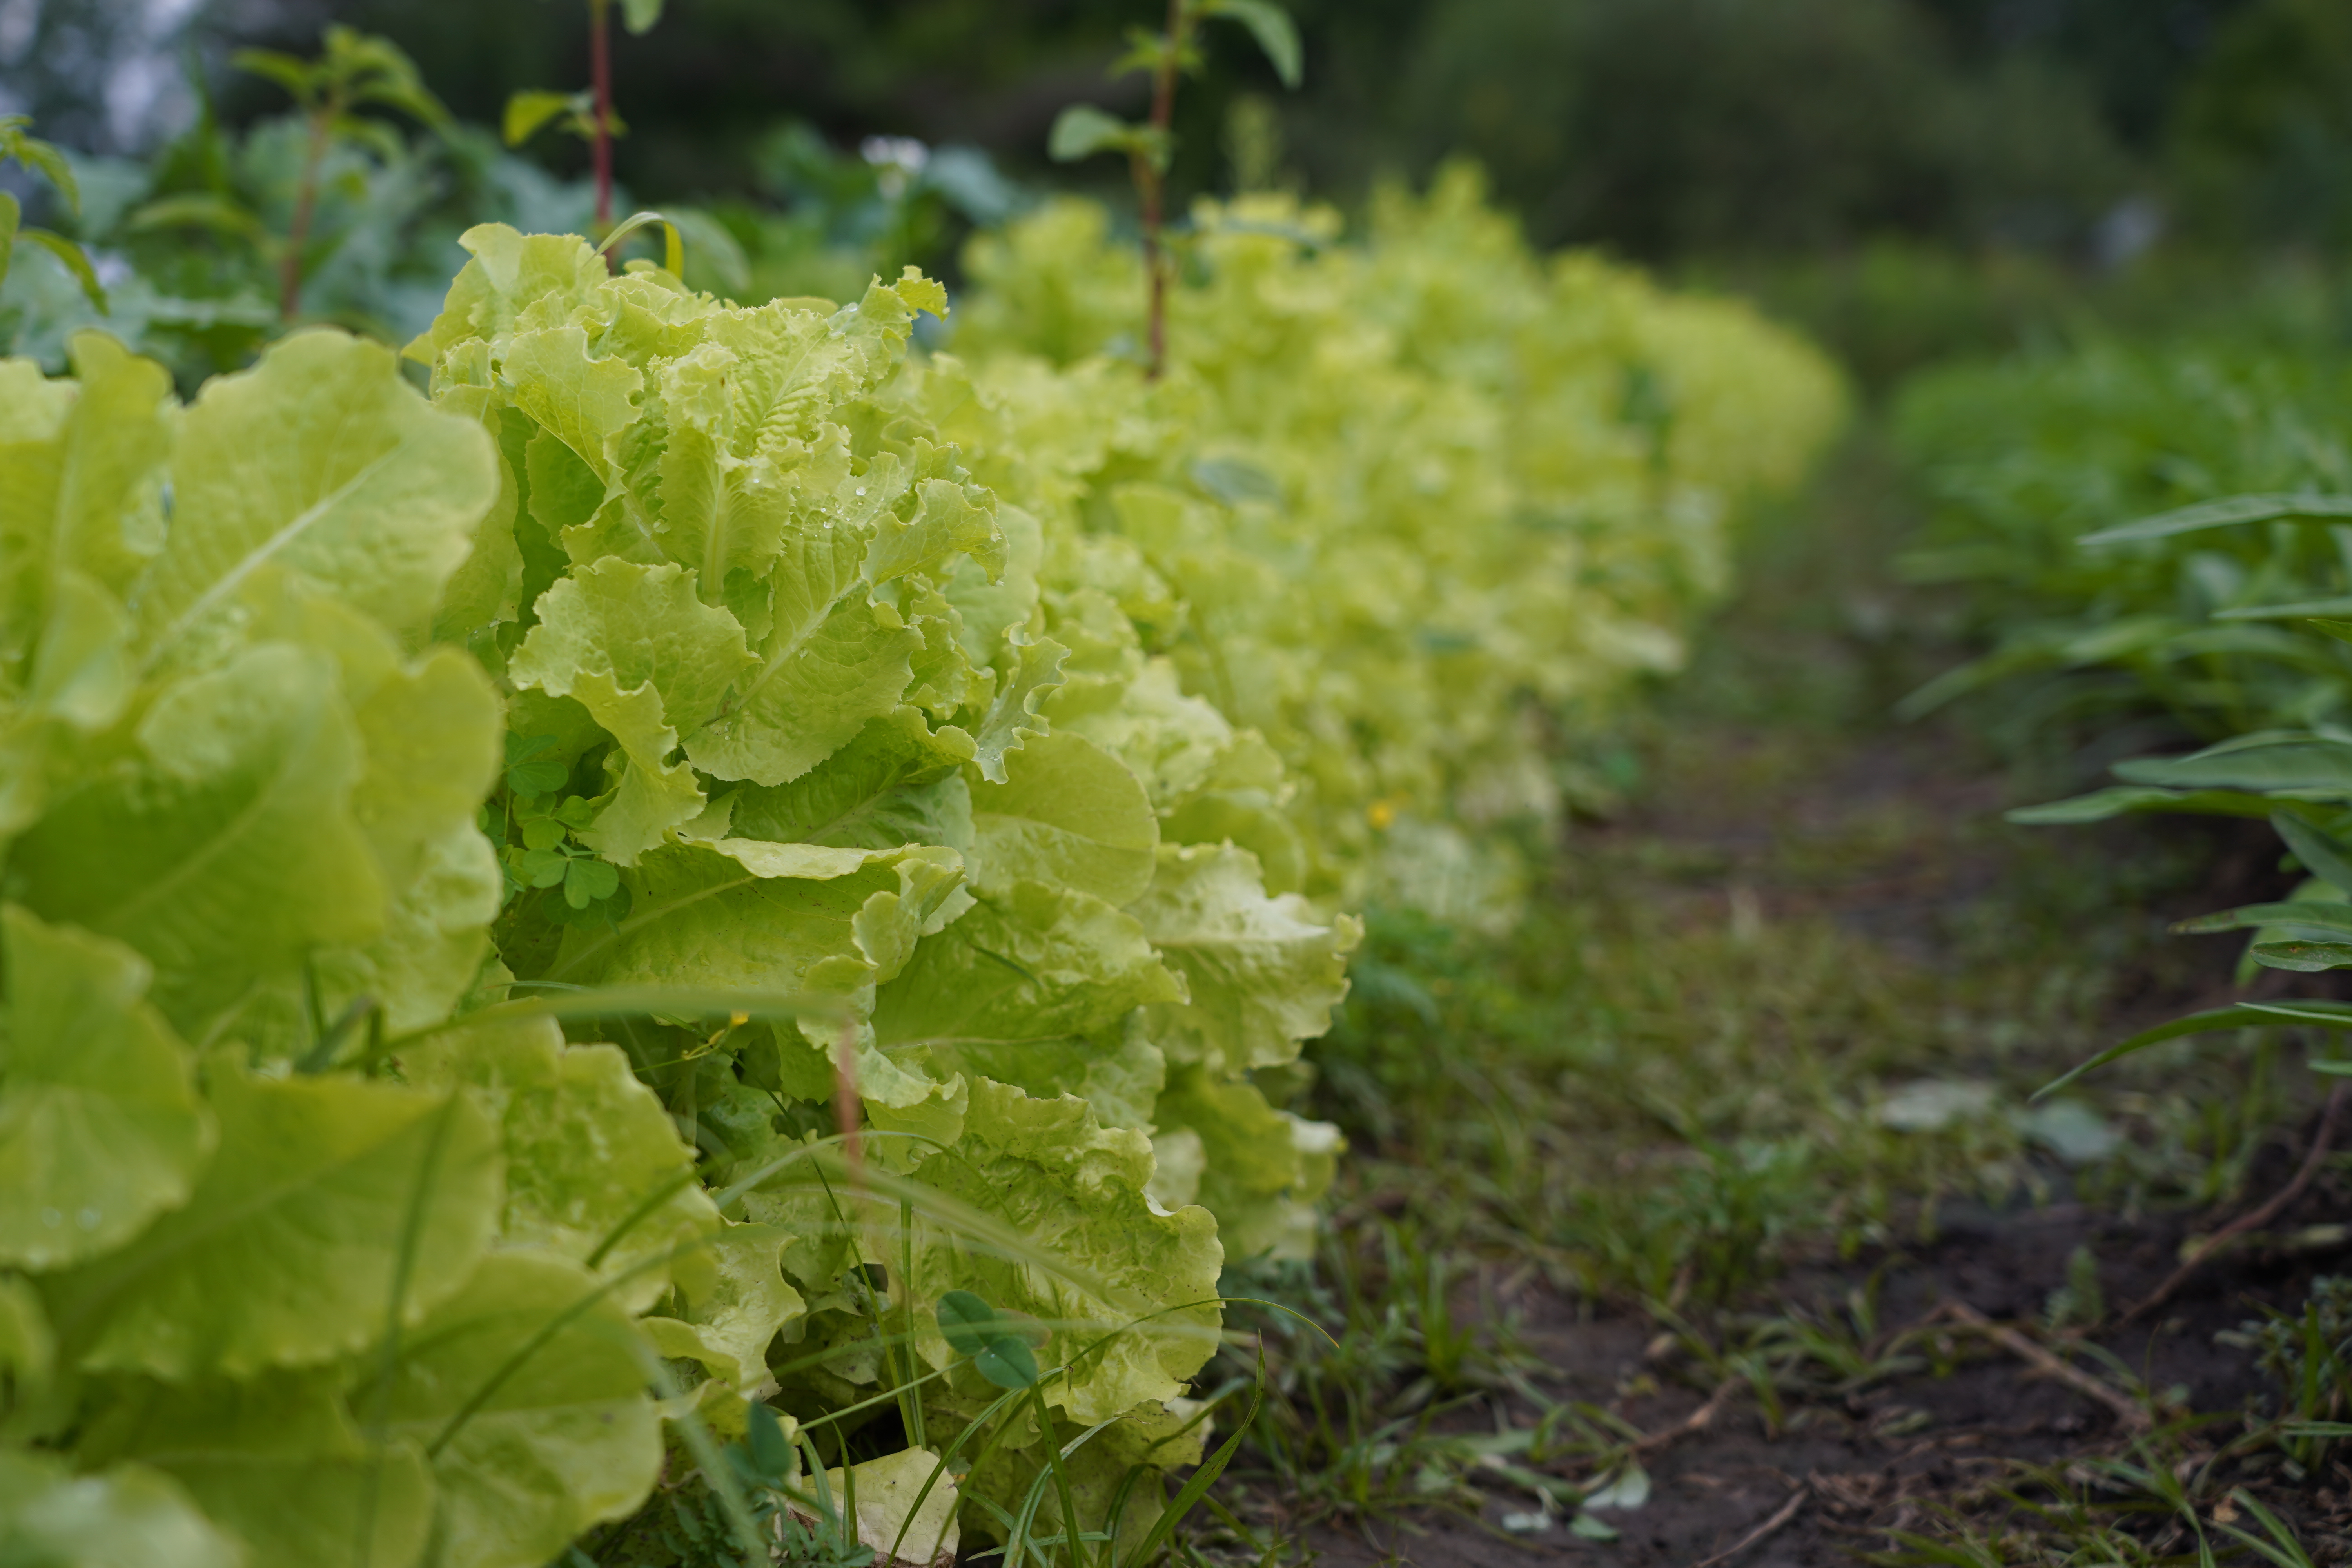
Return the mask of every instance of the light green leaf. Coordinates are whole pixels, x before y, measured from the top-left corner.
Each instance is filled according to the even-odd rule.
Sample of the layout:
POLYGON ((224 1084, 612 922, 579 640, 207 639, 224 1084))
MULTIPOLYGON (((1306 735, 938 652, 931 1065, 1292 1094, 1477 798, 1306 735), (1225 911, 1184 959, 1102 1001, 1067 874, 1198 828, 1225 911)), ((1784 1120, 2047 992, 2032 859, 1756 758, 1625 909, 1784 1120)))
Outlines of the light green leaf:
MULTIPOLYGON (((499 455, 499 489, 498 498, 478 525, 467 558, 446 584, 435 610, 431 630, 434 642, 464 646, 499 625, 515 620, 520 612, 525 564, 516 532, 520 493, 512 457, 502 450, 499 455)), ((448 396, 438 405, 446 412, 464 413, 458 399, 448 396)), ((486 433, 497 437, 499 422, 494 411, 485 423, 486 433)))
POLYGON ((279 341, 252 371, 211 381, 187 414, 172 468, 174 515, 163 548, 136 591, 144 658, 151 667, 232 605, 257 574, 268 568, 293 573, 403 635, 422 637, 444 584, 466 558, 478 522, 498 497, 498 473, 491 444, 478 424, 434 410, 402 381, 390 351, 337 331, 315 329, 279 341))
POLYGON ((523 235, 504 224, 488 224, 467 230, 458 242, 473 258, 452 282, 443 310, 428 330, 404 350, 404 357, 428 364, 457 345, 476 338, 502 350, 522 309, 545 299, 567 306, 583 304, 591 292, 611 280, 605 262, 586 240, 572 235, 523 235))
POLYGON ((1200 1139, 1204 1165, 1194 1198, 1218 1216, 1220 1238, 1229 1257, 1240 1260, 1264 1255, 1292 1260, 1312 1258, 1317 1230, 1316 1204, 1330 1187, 1345 1142, 1329 1123, 1309 1121, 1272 1107, 1257 1089, 1245 1081, 1213 1079, 1196 1068, 1178 1074, 1159 1100, 1153 1115, 1162 1135, 1181 1129, 1200 1139))
POLYGON ((731 1223, 709 1237, 702 1251, 678 1267, 684 1317, 650 1316, 642 1324, 655 1346, 666 1358, 695 1360, 739 1397, 751 1395, 768 1378, 767 1349, 778 1331, 804 1314, 803 1297, 782 1276, 780 1258, 793 1234, 780 1226, 731 1223))
POLYGON ((511 386, 512 402, 577 456, 600 480, 612 481, 614 441, 639 418, 636 399, 644 386, 642 373, 622 358, 591 355, 586 331, 578 326, 562 326, 517 333, 506 347, 500 374, 511 386))
POLYGON ((671 845, 646 854, 635 873, 633 912, 615 931, 573 928, 549 978, 578 983, 634 984, 782 991, 844 997, 898 969, 919 930, 961 879, 961 863, 951 851, 924 847, 878 853, 727 838, 709 845, 671 845))
POLYGON ((86 574, 68 567, 54 575, 47 617, 31 661, 31 679, 24 694, 28 709, 52 715, 85 732, 110 727, 127 706, 133 686, 129 650, 132 626, 121 602, 86 574))
MULTIPOLYGON (((502 1252, 486 1257, 471 1279, 403 1342, 401 1360, 384 1404, 393 1432, 422 1447, 432 1460, 437 1492, 431 1564, 459 1568, 540 1568, 590 1526, 634 1511, 659 1473, 662 1452, 656 1410, 645 1391, 649 1351, 625 1310, 608 1297, 590 1302, 599 1283, 577 1265, 539 1253, 502 1252)), ((353 1394, 356 1407, 371 1410, 373 1390, 362 1386, 353 1394)))
POLYGON ((158 1214, 185 1202, 212 1142, 214 1125, 194 1094, 191 1055, 142 999, 151 971, 131 950, 80 931, 45 926, 20 908, 0 909, 8 989, 7 1027, 0 1036, 0 1261, 39 1272, 60 1268, 122 1245, 158 1214))
POLYGON ((175 1388, 142 1378, 117 1380, 83 1439, 84 1451, 108 1463, 134 1459, 178 1480, 213 1521, 239 1538, 247 1548, 247 1568, 405 1568, 420 1560, 432 1514, 432 1481, 414 1445, 400 1442, 377 1452, 362 1440, 340 1396, 341 1368, 299 1373, 276 1372, 246 1381, 209 1380, 175 1388))
MULTIPOLYGON (((824 1472, 837 1518, 852 1519, 851 1494, 855 1494, 854 1539, 873 1551, 876 1568, 941 1568, 959 1560, 961 1535, 957 1517, 961 1500, 956 1478, 937 1455, 920 1448, 911 1448, 845 1469, 836 1468, 824 1472)), ((805 1521, 814 1516, 795 1504, 793 1512, 805 1521)))
POLYGON ((957 769, 972 754, 969 737, 951 728, 934 733, 916 709, 901 708, 869 722, 850 743, 799 779, 772 788, 748 786, 730 793, 731 834, 740 837, 881 850, 907 844, 942 845, 968 852, 973 835, 970 792, 957 769))
MULTIPOLYGON (((168 374, 151 362, 133 358, 110 337, 85 331, 72 341, 79 384, 49 383, 27 361, 6 362, 16 370, 5 395, 10 428, 0 439, 0 680, 11 676, 28 704, 87 731, 110 725, 131 696, 130 622, 119 597, 161 539, 161 465, 169 447, 173 410, 168 374)), ((26 803, 7 816, 28 817, 46 779, 20 768, 16 787, 26 803)))
POLYGON ((496 778, 501 752, 499 703, 478 664, 446 647, 411 667, 394 666, 379 673, 355 711, 367 763, 353 789, 351 812, 369 842, 383 885, 389 889, 382 932, 361 946, 323 951, 314 958, 312 978, 330 1015, 364 995, 383 1003, 385 1026, 396 1031, 424 1026, 446 1016, 468 989, 488 949, 488 926, 499 910, 501 879, 492 849, 475 825, 476 811, 496 778))
POLYGON ((494 850, 475 826, 467 821, 422 847, 409 878, 386 902, 384 928, 377 937, 357 947, 322 950, 314 962, 315 983, 331 1017, 362 997, 382 1003, 384 1027, 395 1031, 425 1026, 446 1016, 475 983, 489 946, 488 926, 499 909, 502 882, 494 850))
POLYGON ((876 519, 877 531, 862 564, 866 580, 876 586, 915 573, 939 573, 957 555, 969 555, 992 581, 1002 575, 1006 559, 1006 542, 997 526, 993 497, 966 480, 952 451, 919 438, 915 441, 914 483, 902 517, 896 510, 876 519))
MULTIPOLYGON (((1117 1031, 1117 1040, 1082 1038, 990 1040, 965 1037, 950 1044, 935 1039, 927 1042, 926 1055, 932 1073, 988 1078, 1020 1088, 1035 1098, 1049 1099, 1067 1094, 1086 1100, 1105 1127, 1133 1127, 1150 1131, 1167 1073, 1163 1055, 1130 1021, 1130 1026, 1117 1031)), ((1192 1201, 1189 1188, 1181 1201, 1192 1201)))
POLYGON ((664 7, 664 0, 622 0, 625 26, 632 34, 643 34, 658 21, 664 7))
POLYGON ((1136 921, 1103 901, 1074 889, 1022 881, 1000 896, 986 898, 944 930, 921 941, 905 971, 877 993, 874 1021, 877 1041, 886 1045, 996 1046, 1104 1036, 1139 1005, 1181 1002, 1183 985, 1160 960, 1136 921))
POLYGON ((525 89, 512 93, 506 102, 501 121, 501 137, 508 148, 518 147, 542 127, 559 116, 581 110, 581 95, 525 89))
POLYGON ((1070 104, 1059 111, 1048 137, 1048 154, 1055 162, 1074 162, 1107 151, 1129 152, 1136 146, 1148 127, 1132 125, 1090 104, 1070 104))
POLYGON ((454 649, 440 648, 410 668, 390 669, 357 704, 354 714, 366 753, 366 768, 354 785, 352 805, 387 886, 401 888, 415 879, 429 854, 454 828, 467 826, 495 781, 502 756, 502 720, 496 692, 477 663, 454 649))
POLYGON ((941 578, 941 592, 956 610, 966 653, 974 666, 988 665, 1007 647, 1006 634, 1028 623, 1039 602, 1038 574, 1045 557, 1043 529, 1033 514, 1000 500, 995 516, 1004 542, 1004 565, 993 577, 981 563, 967 558, 941 578))
POLYGON ((54 1281, 48 1295, 72 1350, 86 1369, 147 1373, 174 1381, 322 1363, 363 1348, 383 1330, 395 1277, 404 1278, 402 1321, 413 1325, 461 1284, 490 1239, 500 1193, 500 1159, 493 1128, 468 1101, 352 1078, 254 1079, 219 1057, 212 1061, 212 1105, 220 1125, 218 1147, 186 1205, 164 1215, 127 1247, 54 1281), (414 1248, 404 1271, 402 1237, 413 1228, 414 1248))
POLYGON ((1160 843, 1159 821, 1139 781, 1122 764, 1084 738, 1057 734, 1034 738, 1007 759, 1005 783, 978 783, 971 790, 971 809, 976 842, 972 881, 979 891, 1003 892, 1018 879, 1064 885, 1120 907, 1131 902, 1150 887, 1160 843))
POLYGON ((709 1199, 692 1177, 693 1157, 658 1099, 632 1075, 626 1057, 613 1045, 567 1045, 556 1022, 544 1017, 483 1024, 445 1032, 402 1052, 403 1067, 410 1083, 441 1091, 462 1088, 499 1123, 508 1162, 502 1241, 543 1248, 584 1265, 603 1248, 596 1266, 606 1278, 628 1279, 614 1299, 635 1310, 650 1306, 668 1286, 668 1269, 639 1267, 718 1223, 709 1199), (666 1189, 672 1195, 647 1210, 645 1205, 666 1189))
MULTIPOLYGON (((657 697, 664 725, 691 730, 715 710, 752 663, 739 624, 729 612, 699 602, 691 577, 675 564, 649 567, 609 558, 557 583, 539 601, 538 620, 509 667, 515 683, 579 699, 616 734, 624 728, 604 711, 616 698, 649 688, 657 697), (583 673, 607 677, 592 696, 575 690, 583 673)), ((642 760, 658 765, 667 748, 642 760)))
POLYGON ((1272 899, 1264 894, 1255 857, 1231 847, 1162 847, 1154 884, 1131 910, 1171 969, 1184 978, 1190 1001, 1154 1006, 1148 1027, 1173 1062, 1197 1062, 1220 1074, 1294 1060, 1301 1042, 1322 1033, 1347 990, 1345 955, 1360 937, 1360 924, 1347 915, 1324 925, 1309 904, 1294 894, 1272 899))
MULTIPOLYGON (((1085 735, 1127 764, 1144 783, 1156 808, 1168 812, 1228 771, 1244 748, 1262 760, 1266 749, 1262 740, 1251 744, 1213 704, 1183 692, 1176 667, 1165 657, 1142 660, 1139 651, 1119 660, 1120 674, 1076 676, 1045 704, 1056 728, 1085 735)), ((1065 625, 1059 634, 1077 637, 1085 634, 1065 625)), ((1282 778, 1277 760, 1275 781, 1282 778)))
POLYGON ((21 425, 0 440, 0 544, 12 566, 3 591, 26 625, 37 624, 39 592, 49 573, 72 568, 117 595, 126 589, 161 539, 160 480, 176 422, 170 375, 160 364, 136 357, 102 332, 84 331, 71 341, 75 384, 43 382, 9 389, 9 400, 22 407, 21 425))
POLYGON ((973 764, 984 779, 999 784, 1007 782, 1005 757, 1030 738, 1045 733, 1050 726, 1040 715, 1043 702, 1064 683, 1063 666, 1069 651, 1056 641, 1042 639, 1022 645, 1007 656, 1012 668, 1001 671, 997 693, 973 733, 975 751, 973 764))
POLYGON ((173 686, 148 711, 139 726, 140 756, 59 802, 16 843, 12 866, 24 903, 49 921, 68 921, 131 944, 157 966, 153 1000, 191 1036, 255 984, 297 972, 304 955, 321 946, 365 943, 383 931, 385 891, 371 847, 350 812, 350 795, 362 767, 357 729, 336 690, 336 668, 325 655, 275 643, 249 649, 221 670, 173 686))
POLYGON ((0 1561, 26 1563, 30 1568, 250 1568, 236 1542, 205 1519, 176 1483, 143 1467, 123 1466, 94 1475, 78 1475, 64 1459, 48 1454, 0 1450, 0 1561))
POLYGON ((704 727, 687 735, 687 752, 697 766, 719 777, 774 785, 798 778, 848 742, 870 721, 898 709, 911 676, 911 657, 921 646, 921 635, 871 602, 859 571, 866 542, 846 529, 811 526, 786 539, 772 579, 772 630, 732 699, 704 727))
POLYGON ((652 568, 609 558, 555 584, 538 602, 539 619, 509 667, 515 683, 580 700, 620 742, 630 764, 617 797, 584 837, 602 856, 629 865, 700 812, 705 800, 688 767, 670 761, 681 730, 692 728, 715 709, 752 663, 739 625, 726 610, 704 605, 696 595, 693 577, 672 563, 652 568))
POLYGON ((747 368, 736 354, 717 343, 709 343, 663 364, 658 374, 667 436, 659 458, 661 521, 656 537, 667 556, 697 573, 698 591, 707 603, 719 603, 731 572, 764 576, 782 547, 782 539, 804 497, 779 473, 774 460, 741 449, 755 446, 763 427, 742 386, 747 368))
MULTIPOLYGON (((1109 1419, 1142 1402, 1172 1399, 1215 1349, 1215 1283, 1223 1257, 1210 1215, 1197 1207, 1158 1213, 1143 1193, 1152 1167, 1149 1140, 1131 1129, 1103 1129, 1081 1100, 1034 1100, 1015 1089, 982 1079, 973 1083, 965 1132, 952 1156, 934 1156, 918 1168, 920 1181, 1007 1224, 1040 1253, 1100 1282, 1108 1298, 1028 1261, 985 1256, 919 1216, 910 1289, 917 1300, 935 1300, 948 1289, 971 1290, 999 1310, 1026 1312, 1051 1328, 1039 1363, 1051 1366, 1104 1340, 1065 1377, 1045 1382, 1046 1399, 1083 1424, 1109 1419)), ((918 1345, 932 1366, 948 1366, 956 1352, 931 1331, 918 1345)))

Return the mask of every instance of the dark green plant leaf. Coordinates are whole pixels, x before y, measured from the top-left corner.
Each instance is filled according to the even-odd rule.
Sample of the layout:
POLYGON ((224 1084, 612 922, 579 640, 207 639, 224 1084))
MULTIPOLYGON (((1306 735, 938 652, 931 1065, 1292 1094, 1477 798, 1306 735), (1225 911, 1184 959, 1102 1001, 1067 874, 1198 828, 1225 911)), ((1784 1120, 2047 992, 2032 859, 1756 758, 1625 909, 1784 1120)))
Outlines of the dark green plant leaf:
POLYGON ((2314 973, 2352 967, 2352 944, 2310 942, 2286 942, 2253 944, 2249 952, 2256 963, 2265 967, 2300 973, 2314 973))
POLYGON ((2277 1024, 2284 1021, 2268 1011, 2251 1005, 2202 1011, 2155 1026, 2112 1046, 2036 1090, 2033 1099, 2043 1099, 2094 1069, 2153 1045, 2190 1035, 2233 1027, 2277 1024))
POLYGON ((2290 812, 2275 812, 2270 817, 2271 825, 2306 869, 2340 891, 2352 896, 2352 855, 2339 840, 2306 819, 2290 812))
POLYGON ((1039 1380, 1039 1370, 1032 1349, 1018 1337, 1008 1334, 995 1338, 981 1352, 972 1358, 975 1368, 992 1384, 1004 1389, 1024 1389, 1034 1386, 1039 1380))
POLYGON ((2158 813, 2267 816, 2276 812, 2276 802, 2256 794, 2221 790, 2172 790, 2149 786, 2120 785, 2045 805, 2017 808, 2004 813, 2004 820, 2022 826, 2074 826, 2106 820, 2121 815, 2158 813))
POLYGON ((2352 497, 2304 493, 2241 495, 2188 506, 2084 535, 2076 542, 2093 548, 2112 544, 2158 540, 2219 527, 2282 521, 2334 519, 2352 516, 2352 497))
POLYGON ((2202 934, 2270 926, 2290 926, 2326 931, 2352 931, 2352 903, 2306 900, 2255 904, 2176 922, 2172 930, 2179 934, 2202 934))
POLYGON ((574 858, 570 862, 564 880, 566 900, 574 910, 584 910, 590 903, 611 897, 619 888, 619 870, 608 862, 585 858, 574 858))
POLYGON ((1286 9, 1270 0, 1213 0, 1207 14, 1227 17, 1246 26, 1286 88, 1297 89, 1303 78, 1302 47, 1295 23, 1286 9))
POLYGON ((998 1331, 996 1311, 976 1294, 962 1290, 950 1290, 943 1294, 934 1310, 942 1337, 957 1353, 969 1356, 980 1354, 998 1331))
POLYGON ((2240 746, 2220 746, 2183 758, 2140 759, 2116 764, 2112 772, 2129 784, 2204 789, 2272 790, 2293 789, 2352 793, 2352 745, 2331 741, 2314 740, 2240 746))

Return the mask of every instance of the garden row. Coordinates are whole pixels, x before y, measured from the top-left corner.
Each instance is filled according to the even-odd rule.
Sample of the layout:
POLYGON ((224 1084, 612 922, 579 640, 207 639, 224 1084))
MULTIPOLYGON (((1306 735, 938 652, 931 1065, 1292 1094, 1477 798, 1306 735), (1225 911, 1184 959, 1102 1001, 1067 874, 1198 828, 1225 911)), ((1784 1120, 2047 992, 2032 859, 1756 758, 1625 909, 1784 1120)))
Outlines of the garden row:
POLYGON ((1203 207, 1160 379, 1128 356, 1141 276, 1096 208, 1051 205, 975 247, 953 356, 908 346, 946 293, 912 271, 848 304, 723 302, 642 261, 615 275, 584 240, 484 226, 404 379, 393 349, 329 329, 296 331, 181 405, 166 371, 96 331, 71 339, 72 376, 0 365, 0 1537, 58 1562, 533 1568, 595 1529, 600 1561, 674 1562, 720 1539, 932 1562, 967 1529, 1066 1562, 1149 1552, 1166 1509, 1161 1472, 1200 1459, 1215 1413, 1186 1398, 1216 1343, 1223 1263, 1305 1247, 1338 1137, 1286 1111, 1300 1043, 1326 1026, 1365 900, 1481 916, 1508 908, 1515 834, 1545 832, 1575 786, 1576 742, 1641 674, 1673 668, 1690 616, 1724 587, 1727 530, 1739 504, 1794 477, 1837 417, 1835 378, 1811 353, 1730 305, 1675 298, 1591 258, 1534 258, 1464 176, 1381 202, 1362 241, 1287 200, 1203 207))

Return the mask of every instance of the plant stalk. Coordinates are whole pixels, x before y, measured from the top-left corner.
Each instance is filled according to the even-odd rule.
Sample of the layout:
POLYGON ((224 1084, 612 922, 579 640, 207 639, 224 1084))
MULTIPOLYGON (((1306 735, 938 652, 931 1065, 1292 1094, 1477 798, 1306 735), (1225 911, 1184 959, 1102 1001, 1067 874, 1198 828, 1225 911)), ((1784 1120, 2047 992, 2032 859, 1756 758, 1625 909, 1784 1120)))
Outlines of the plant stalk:
MULTIPOLYGON (((1149 154, 1139 152, 1132 158, 1134 177, 1141 197, 1143 248, 1148 279, 1148 348, 1147 380, 1158 380, 1165 371, 1167 268, 1162 238, 1165 176, 1149 154)), ((1172 105, 1181 56, 1192 19, 1189 0, 1169 0, 1166 47, 1155 69, 1150 120, 1159 146, 1165 149, 1172 121, 1172 105)))
POLYGON ((600 239, 613 224, 612 104, 609 25, 610 0, 590 0, 591 27, 591 62, 593 122, 592 142, 595 200, 594 221, 600 239))
POLYGON ((299 314, 303 280, 303 254, 315 216, 320 173, 331 139, 332 122, 340 111, 340 104, 331 100, 313 109, 310 118, 310 138, 280 267, 280 315, 283 321, 291 322, 299 314))

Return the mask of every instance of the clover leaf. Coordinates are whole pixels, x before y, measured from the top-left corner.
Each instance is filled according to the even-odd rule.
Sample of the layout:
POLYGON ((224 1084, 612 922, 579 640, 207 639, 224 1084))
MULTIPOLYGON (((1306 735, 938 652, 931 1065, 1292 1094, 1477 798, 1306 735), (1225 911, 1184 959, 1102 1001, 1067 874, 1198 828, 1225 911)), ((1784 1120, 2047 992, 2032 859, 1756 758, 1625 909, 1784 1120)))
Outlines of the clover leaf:
POLYGON ((506 738, 506 779, 510 791, 519 795, 533 795, 550 793, 561 787, 569 774, 569 769, 561 760, 544 755, 559 744, 555 737, 544 735, 521 736, 509 733, 506 738))
POLYGON ((954 1351, 970 1358, 976 1370, 993 1385, 1009 1390, 1034 1387, 1041 1377, 1031 1342, 1043 1337, 1034 1324, 1010 1314, 1001 1314, 974 1293, 952 1289, 942 1296, 935 1310, 940 1332, 954 1351))
POLYGON ((566 902, 574 910, 584 910, 592 903, 611 897, 619 887, 619 874, 616 868, 604 861, 576 857, 571 860, 563 878, 566 902))

